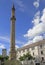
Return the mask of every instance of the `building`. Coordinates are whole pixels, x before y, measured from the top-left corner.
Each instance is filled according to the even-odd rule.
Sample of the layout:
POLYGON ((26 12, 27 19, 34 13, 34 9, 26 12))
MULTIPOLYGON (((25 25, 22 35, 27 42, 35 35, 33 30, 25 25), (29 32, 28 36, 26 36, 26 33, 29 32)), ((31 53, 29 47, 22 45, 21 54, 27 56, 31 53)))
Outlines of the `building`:
POLYGON ((30 44, 18 49, 17 52, 17 58, 18 60, 21 55, 22 57, 24 53, 25 55, 28 51, 34 58, 35 56, 35 60, 37 58, 41 60, 39 61, 44 61, 45 59, 45 40, 43 40, 32 44, 30 44))
POLYGON ((5 57, 7 56, 7 50, 6 49, 2 49, 2 56, 5 57))

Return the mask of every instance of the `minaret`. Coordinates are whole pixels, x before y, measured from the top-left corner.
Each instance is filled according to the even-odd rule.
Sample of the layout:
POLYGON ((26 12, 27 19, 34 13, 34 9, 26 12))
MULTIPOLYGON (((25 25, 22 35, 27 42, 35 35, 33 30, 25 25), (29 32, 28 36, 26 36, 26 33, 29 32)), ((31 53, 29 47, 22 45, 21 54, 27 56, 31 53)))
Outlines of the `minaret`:
POLYGON ((16 56, 15 43, 15 22, 16 20, 15 15, 15 11, 14 4, 12 8, 11 21, 11 31, 10 44, 10 53, 9 60, 5 61, 4 60, 4 65, 23 65, 19 62, 21 61, 16 60, 16 56))
POLYGON ((10 53, 9 60, 15 59, 16 58, 15 47, 15 20, 16 22, 15 14, 15 10, 14 3, 12 7, 11 18, 11 30, 10 43, 10 53))

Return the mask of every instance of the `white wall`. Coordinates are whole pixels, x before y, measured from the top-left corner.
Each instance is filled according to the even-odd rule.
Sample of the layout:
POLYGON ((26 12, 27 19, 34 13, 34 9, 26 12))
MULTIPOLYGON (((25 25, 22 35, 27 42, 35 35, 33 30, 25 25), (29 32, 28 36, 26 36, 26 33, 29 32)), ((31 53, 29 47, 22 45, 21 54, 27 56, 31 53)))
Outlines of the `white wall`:
POLYGON ((36 58, 37 56, 40 60, 42 56, 43 57, 44 57, 45 60, 45 44, 43 44, 41 45, 44 47, 40 48, 40 44, 39 46, 35 46, 33 50, 31 49, 34 47, 30 48, 28 49, 30 50, 26 49, 22 50, 20 52, 18 51, 17 55, 18 59, 20 56, 23 56, 23 54, 27 54, 25 53, 30 52, 31 55, 36 58), (41 51, 43 51, 43 55, 41 55, 41 51), (34 56, 33 54, 34 52, 34 56))

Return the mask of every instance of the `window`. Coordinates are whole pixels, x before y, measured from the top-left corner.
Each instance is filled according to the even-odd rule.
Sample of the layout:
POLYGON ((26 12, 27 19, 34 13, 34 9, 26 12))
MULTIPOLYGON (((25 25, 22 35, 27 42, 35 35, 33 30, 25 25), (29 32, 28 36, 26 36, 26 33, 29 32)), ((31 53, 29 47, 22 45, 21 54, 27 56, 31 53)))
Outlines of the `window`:
POLYGON ((40 48, 42 48, 42 45, 40 45, 40 48))
POLYGON ((32 47, 32 50, 36 49, 34 48, 36 47, 32 47))
POLYGON ((29 48, 26 50, 29 51, 29 48))
POLYGON ((41 51, 41 54, 43 54, 43 51, 41 51))
POLYGON ((42 57, 42 61, 44 61, 44 57, 42 57))
POLYGON ((34 56, 34 51, 33 54, 34 56))

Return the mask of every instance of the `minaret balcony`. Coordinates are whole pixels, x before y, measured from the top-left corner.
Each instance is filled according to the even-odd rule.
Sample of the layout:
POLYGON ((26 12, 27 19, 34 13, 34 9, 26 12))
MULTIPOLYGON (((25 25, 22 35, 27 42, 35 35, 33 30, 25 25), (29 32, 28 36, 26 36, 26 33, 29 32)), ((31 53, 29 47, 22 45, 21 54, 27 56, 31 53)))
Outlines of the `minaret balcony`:
POLYGON ((16 20, 15 16, 13 16, 12 15, 11 20, 16 20))

